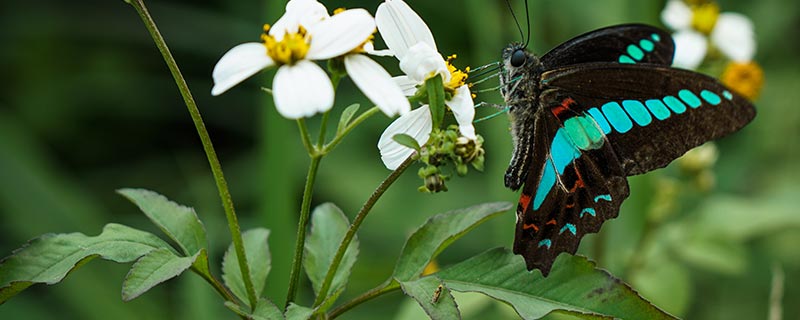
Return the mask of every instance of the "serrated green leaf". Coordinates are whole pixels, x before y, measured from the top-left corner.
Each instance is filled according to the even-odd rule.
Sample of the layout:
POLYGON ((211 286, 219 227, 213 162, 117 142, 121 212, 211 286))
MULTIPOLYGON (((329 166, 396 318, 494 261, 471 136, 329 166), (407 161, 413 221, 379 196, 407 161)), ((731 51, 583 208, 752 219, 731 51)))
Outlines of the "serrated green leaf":
POLYGON ((155 192, 143 189, 126 189, 117 190, 117 192, 125 197, 138 206, 143 213, 171 239, 177 243, 181 248, 185 256, 193 256, 202 249, 207 248, 206 232, 202 223, 195 212, 192 208, 180 205, 155 192))
POLYGON ((264 299, 259 299, 255 310, 251 313, 240 306, 228 301, 224 302, 225 306, 240 316, 252 320, 283 320, 284 317, 280 310, 271 301, 264 299))
POLYGON ((434 320, 447 319, 461 319, 460 312, 453 297, 450 293, 450 291, 436 276, 428 276, 412 281, 404 282, 400 282, 401 287, 404 292, 416 300, 430 318, 434 320), (441 284, 441 289, 438 288, 441 284))
POLYGON ((512 305, 519 315, 525 319, 538 319, 555 310, 564 310, 569 312, 629 319, 675 319, 671 316, 645 300, 626 284, 602 270, 596 269, 594 264, 581 256, 562 255, 556 262, 548 278, 543 278, 540 273, 527 271, 523 259, 504 248, 497 248, 485 252, 458 264, 438 272, 437 276, 443 280, 451 290, 480 292, 512 305))
POLYGON ((392 139, 396 142, 402 145, 415 150, 419 151, 421 148, 419 144, 414 138, 409 135, 402 133, 393 136, 392 139))
POLYGON ((512 204, 507 202, 496 202, 483 204, 439 214, 430 218, 425 224, 412 234, 406 242, 393 272, 393 277, 402 282, 410 281, 418 278, 429 262, 445 248, 453 242, 480 224, 497 215, 512 208, 512 204))
MULTIPOLYGON (((305 270, 312 284, 315 294, 318 293, 339 246, 349 227, 349 221, 342 211, 332 203, 325 203, 315 208, 311 216, 311 229, 305 244, 304 264, 305 270)), ((359 252, 359 245, 357 237, 354 237, 346 250, 338 269, 331 283, 330 289, 326 298, 326 304, 332 303, 344 289, 359 252)))
POLYGON ((60 234, 47 234, 33 240, 7 257, 0 261, 0 304, 4 302, 29 286, 36 283, 54 284, 61 281, 68 273, 94 257, 98 256, 104 259, 121 263, 133 261, 153 250, 162 248, 173 250, 167 243, 152 234, 122 225, 116 224, 107 224, 100 235, 94 237, 90 237, 80 233, 60 234))
POLYGON ((313 314, 314 310, 310 308, 297 305, 298 304, 291 303, 288 307, 285 316, 286 320, 306 320, 310 318, 313 314))
POLYGON ((169 250, 165 249, 157 249, 151 251, 136 262, 132 267, 123 281, 122 290, 122 298, 125 302, 136 298, 150 289, 163 282, 179 275, 192 266, 200 252, 193 256, 189 257, 181 257, 177 256, 169 250))
MULTIPOLYGON (((247 257, 253 285, 255 290, 256 296, 260 296, 264 288, 266 280, 271 267, 271 259, 267 240, 269 235, 269 230, 261 228, 247 230, 242 234, 245 252, 247 257)), ((222 277, 225 284, 239 299, 249 305, 249 301, 244 283, 235 249, 231 243, 223 258, 222 269, 223 274, 222 277)))
POLYGON ((342 133, 360 107, 360 104, 356 103, 345 108, 340 117, 340 118, 337 130, 337 134, 342 133))

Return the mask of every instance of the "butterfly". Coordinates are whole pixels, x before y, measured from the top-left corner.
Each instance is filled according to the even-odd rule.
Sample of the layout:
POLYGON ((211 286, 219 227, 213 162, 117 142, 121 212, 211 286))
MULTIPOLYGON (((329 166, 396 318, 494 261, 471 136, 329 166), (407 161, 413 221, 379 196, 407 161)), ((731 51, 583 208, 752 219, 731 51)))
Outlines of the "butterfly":
POLYGON ((617 217, 622 202, 629 196, 628 176, 642 174, 665 166, 689 150, 707 141, 723 137, 740 129, 755 117, 755 107, 745 98, 730 90, 713 78, 693 71, 670 68, 676 47, 669 34, 655 27, 639 24, 626 24, 603 28, 580 35, 554 48, 539 58, 520 44, 511 44, 503 50, 500 75, 500 90, 508 108, 515 150, 504 178, 505 185, 512 190, 522 189, 517 208, 514 253, 522 255, 529 270, 538 269, 547 277, 556 257, 563 252, 575 254, 582 236, 599 231, 603 221, 617 217))

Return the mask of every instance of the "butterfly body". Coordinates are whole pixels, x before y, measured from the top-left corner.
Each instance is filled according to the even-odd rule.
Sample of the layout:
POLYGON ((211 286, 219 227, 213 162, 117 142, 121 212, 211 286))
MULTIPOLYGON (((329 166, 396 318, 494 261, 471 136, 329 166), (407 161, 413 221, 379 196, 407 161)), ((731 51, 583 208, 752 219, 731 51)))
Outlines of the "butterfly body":
POLYGON ((692 71, 670 68, 675 47, 669 34, 650 26, 634 24, 609 27, 584 34, 566 42, 539 58, 515 43, 504 49, 501 76, 501 92, 508 107, 515 149, 505 176, 505 185, 514 190, 522 189, 518 206, 514 252, 523 255, 529 269, 538 268, 546 275, 560 252, 574 253, 584 234, 598 232, 603 221, 616 217, 623 200, 630 195, 626 176, 644 173, 663 167, 693 147, 736 131, 752 120, 756 110, 747 100, 729 90, 712 78, 692 71))

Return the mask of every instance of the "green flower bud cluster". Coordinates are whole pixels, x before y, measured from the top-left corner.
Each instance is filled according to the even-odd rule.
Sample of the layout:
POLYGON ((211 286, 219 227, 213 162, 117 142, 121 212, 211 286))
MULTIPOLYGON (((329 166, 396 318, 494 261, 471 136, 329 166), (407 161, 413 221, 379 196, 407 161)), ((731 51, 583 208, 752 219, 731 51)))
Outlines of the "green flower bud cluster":
POLYGON ((442 168, 451 162, 455 167, 456 173, 460 176, 464 176, 468 173, 468 169, 470 165, 478 171, 482 171, 484 167, 484 158, 483 139, 479 134, 475 140, 460 136, 458 126, 454 125, 450 125, 444 130, 434 129, 432 133, 428 144, 420 150, 419 157, 420 161, 426 165, 418 171, 419 178, 423 179, 424 183, 418 190, 422 192, 434 193, 448 190, 445 182, 449 179, 449 175, 443 174, 442 168))

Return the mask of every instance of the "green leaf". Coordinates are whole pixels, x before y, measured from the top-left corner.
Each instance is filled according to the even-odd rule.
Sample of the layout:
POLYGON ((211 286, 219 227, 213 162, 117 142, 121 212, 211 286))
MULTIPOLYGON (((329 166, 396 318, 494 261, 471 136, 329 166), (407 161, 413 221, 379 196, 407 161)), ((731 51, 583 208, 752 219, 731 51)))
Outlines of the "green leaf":
POLYGON ((748 258, 746 249, 744 245, 738 242, 723 238, 694 237, 686 239, 682 242, 673 244, 673 250, 685 261, 697 267, 730 275, 738 275, 743 274, 746 270, 748 258))
POLYGON ((632 277, 631 282, 642 296, 647 298, 657 304, 666 311, 680 316, 686 313, 691 301, 692 284, 689 272, 684 266, 676 262, 679 260, 668 258, 663 256, 647 261, 643 268, 637 270, 632 277))
POLYGON ((448 288, 442 284, 441 280, 434 276, 427 276, 413 281, 405 282, 400 282, 403 291, 417 301, 429 317, 434 320, 445 319, 461 319, 460 313, 455 301, 448 288), (435 300, 433 296, 438 296, 435 300))
POLYGON ((430 78, 425 81, 425 85, 427 90, 429 107, 432 116, 433 128, 440 128, 443 121, 445 110, 445 94, 442 76, 438 74, 434 77, 430 78))
POLYGON ((414 138, 409 135, 401 133, 393 136, 392 139, 396 142, 402 145, 415 150, 419 151, 421 148, 419 144, 414 138))
POLYGON ((80 233, 60 234, 47 234, 33 240, 0 262, 0 304, 4 302, 29 286, 36 283, 54 284, 59 282, 71 271, 95 257, 99 256, 104 259, 121 263, 133 261, 153 250, 162 248, 173 250, 168 244, 154 235, 149 233, 118 224, 107 224, 100 235, 94 237, 90 237, 80 233))
MULTIPOLYGON (((269 235, 269 230, 261 228, 246 231, 242 234, 245 250, 251 275, 251 279, 255 290, 256 296, 260 296, 264 288, 267 276, 271 267, 271 259, 267 240, 269 235)), ((223 280, 228 288, 242 301, 249 305, 249 301, 245 287, 238 260, 234 246, 231 244, 224 255, 222 264, 223 280)))
POLYGON ((306 320, 310 318, 313 314, 314 310, 310 308, 297 305, 298 304, 291 303, 287 309, 285 316, 286 320, 306 320))
POLYGON ((773 234, 777 231, 789 228, 800 228, 800 217, 797 213, 797 198, 796 191, 787 189, 786 191, 777 191, 768 193, 765 197, 754 200, 730 196, 718 196, 708 200, 703 207, 699 208, 700 215, 686 222, 694 234, 710 236, 710 235, 721 236, 736 240, 744 241, 755 237, 773 234))
POLYGON ((151 251, 146 255, 141 258, 134 264, 125 278, 122 287, 122 300, 127 301, 132 300, 159 284, 163 282, 179 275, 184 271, 192 266, 200 252, 193 256, 189 257, 179 257, 167 249, 157 249, 151 251))
POLYGON ((240 306, 228 301, 224 302, 225 306, 240 316, 252 320, 283 320, 284 317, 279 308, 270 301, 262 298, 258 301, 255 309, 252 313, 240 306))
POLYGON ((580 256, 563 255, 556 262, 548 278, 543 278, 540 273, 527 271, 523 259, 504 248, 495 248, 437 273, 451 290, 480 292, 510 304, 523 319, 538 319, 555 310, 562 310, 577 314, 585 314, 630 319, 675 319, 673 317, 649 303, 623 282, 602 270, 596 269, 595 264, 580 256))
POLYGON ((206 233, 204 227, 195 212, 192 208, 183 206, 169 200, 165 197, 152 191, 141 189, 121 189, 116 191, 127 198, 132 202, 139 207, 141 211, 171 239, 177 243, 181 248, 185 256, 192 256, 202 249, 207 247, 206 233))
POLYGON ((341 114, 337 130, 337 134, 341 134, 345 129, 355 114, 360 108, 360 104, 354 103, 346 108, 341 114))
MULTIPOLYGON (((318 293, 339 246, 349 227, 349 221, 342 211, 332 203, 325 203, 315 208, 311 216, 311 229, 305 244, 304 264, 305 270, 312 284, 315 294, 318 293)), ((344 290, 352 268, 359 252, 359 245, 357 237, 354 237, 348 247, 331 284, 325 304, 333 303, 340 293, 344 290)))
POLYGON ((432 259, 453 242, 483 222, 499 214, 512 208, 512 204, 507 202, 496 202, 483 204, 439 214, 430 218, 426 223, 411 235, 404 246, 394 270, 393 275, 398 281, 405 282, 419 278, 425 267, 432 259))

